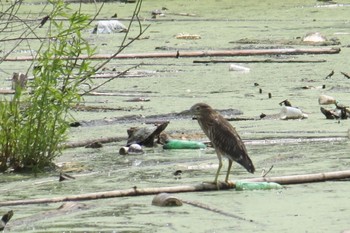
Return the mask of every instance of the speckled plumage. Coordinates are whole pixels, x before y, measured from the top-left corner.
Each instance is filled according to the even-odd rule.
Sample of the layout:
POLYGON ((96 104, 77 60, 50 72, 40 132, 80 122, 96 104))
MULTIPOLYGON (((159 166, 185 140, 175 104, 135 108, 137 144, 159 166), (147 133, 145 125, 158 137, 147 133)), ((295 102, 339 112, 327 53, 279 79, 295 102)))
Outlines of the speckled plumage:
POLYGON ((217 112, 208 105, 204 103, 198 103, 193 105, 190 110, 197 119, 200 126, 212 143, 216 151, 219 161, 219 165, 214 182, 217 183, 218 176, 222 166, 222 156, 228 158, 229 162, 228 169, 225 180, 227 183, 232 164, 232 161, 235 161, 244 167, 249 172, 254 173, 255 169, 253 164, 251 160, 248 155, 246 148, 240 137, 233 126, 223 117, 217 112))

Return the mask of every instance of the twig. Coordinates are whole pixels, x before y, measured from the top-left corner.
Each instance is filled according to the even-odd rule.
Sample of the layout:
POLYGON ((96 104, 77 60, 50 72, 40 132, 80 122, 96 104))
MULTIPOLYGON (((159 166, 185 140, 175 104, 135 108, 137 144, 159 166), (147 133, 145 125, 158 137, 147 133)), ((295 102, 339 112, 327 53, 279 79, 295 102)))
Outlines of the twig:
POLYGON ((339 72, 342 74, 347 78, 350 79, 350 74, 343 72, 339 72))
POLYGON ((254 222, 253 220, 250 220, 239 216, 231 213, 225 212, 219 209, 211 207, 205 204, 195 201, 190 201, 181 199, 182 202, 190 205, 196 207, 203 209, 226 216, 241 220, 243 221, 254 222))
POLYGON ((271 166, 267 172, 265 172, 265 169, 263 169, 262 174, 261 176, 264 177, 273 169, 274 165, 271 165, 271 166))

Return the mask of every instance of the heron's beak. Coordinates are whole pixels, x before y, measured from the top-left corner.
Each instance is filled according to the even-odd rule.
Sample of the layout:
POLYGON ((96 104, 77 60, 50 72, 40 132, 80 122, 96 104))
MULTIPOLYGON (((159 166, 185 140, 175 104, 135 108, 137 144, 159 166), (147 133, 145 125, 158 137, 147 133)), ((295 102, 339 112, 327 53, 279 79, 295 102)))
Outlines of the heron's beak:
POLYGON ((187 117, 192 119, 195 120, 197 119, 194 113, 190 108, 189 110, 185 110, 179 113, 179 115, 181 115, 186 118, 187 118, 187 117))

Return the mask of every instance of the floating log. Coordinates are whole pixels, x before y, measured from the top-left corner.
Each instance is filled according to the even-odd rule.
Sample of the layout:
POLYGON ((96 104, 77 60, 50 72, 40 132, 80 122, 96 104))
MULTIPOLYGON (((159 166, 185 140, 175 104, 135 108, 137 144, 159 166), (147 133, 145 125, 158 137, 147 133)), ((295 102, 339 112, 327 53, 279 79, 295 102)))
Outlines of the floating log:
MULTIPOLYGON (((198 51, 179 51, 159 53, 146 53, 124 54, 119 54, 113 57, 113 54, 98 54, 90 56, 85 55, 81 55, 75 58, 69 57, 60 57, 64 60, 73 59, 93 60, 110 59, 129 59, 156 58, 168 58, 191 57, 200 57, 223 56, 242 56, 265 55, 273 55, 278 54, 289 55, 312 54, 337 54, 342 50, 339 48, 301 48, 297 49, 291 48, 286 48, 284 49, 257 49, 235 50, 220 50, 198 51)), ((36 60, 36 57, 30 56, 20 56, 22 57, 9 58, 11 57, 4 58, 3 61, 31 61, 36 60)))
MULTIPOLYGON (((75 201, 94 200, 99 199, 121 197, 132 196, 149 195, 163 193, 163 192, 170 193, 188 192, 211 191, 226 190, 235 188, 234 182, 231 181, 227 183, 221 182, 217 184, 209 183, 203 183, 195 185, 189 185, 169 187, 141 188, 134 187, 130 189, 109 191, 67 196, 63 197, 16 200, 0 202, 0 207, 3 206, 26 205, 31 204, 54 203, 58 202, 75 201)), ((350 179, 350 170, 344 170, 346 171, 327 172, 314 174, 296 175, 276 177, 266 177, 246 179, 242 181, 257 182, 274 182, 285 185, 315 182, 321 182, 335 180, 350 179)))

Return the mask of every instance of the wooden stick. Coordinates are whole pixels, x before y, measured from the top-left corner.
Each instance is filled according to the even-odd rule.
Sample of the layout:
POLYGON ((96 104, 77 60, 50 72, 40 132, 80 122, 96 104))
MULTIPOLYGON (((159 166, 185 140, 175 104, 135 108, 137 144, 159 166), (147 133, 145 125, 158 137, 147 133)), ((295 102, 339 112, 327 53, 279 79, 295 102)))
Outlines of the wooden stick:
MULTIPOLYGON (((342 50, 339 48, 302 48, 298 49, 288 48, 286 49, 258 49, 236 50, 221 50, 199 51, 179 51, 159 53, 148 53, 126 54, 119 54, 115 56, 108 54, 99 54, 91 56, 83 55, 79 56, 78 59, 89 60, 114 59, 118 59, 155 58, 168 58, 191 57, 200 57, 223 56, 241 56, 264 55, 282 54, 286 55, 309 54, 337 54, 342 50)), ((32 56, 23 56, 21 57, 10 58, 8 57, 3 59, 3 61, 31 61, 37 59, 32 56)), ((61 57, 62 60, 75 59, 77 58, 65 57, 61 57)))
POLYGON ((207 205, 196 201, 192 201, 180 199, 183 200, 181 201, 192 206, 206 210, 223 215, 229 217, 230 217, 241 220, 250 222, 254 222, 253 220, 247 219, 231 213, 226 212, 216 208, 211 207, 207 205))
MULTIPOLYGON (((35 204, 50 203, 72 201, 76 201, 93 200, 107 198, 147 195, 156 194, 164 192, 169 193, 189 192, 208 191, 212 191, 232 189, 235 187, 234 182, 225 183, 221 182, 217 185, 212 183, 203 183, 196 185, 191 185, 168 187, 146 188, 140 189, 136 187, 130 189, 109 191, 74 195, 64 197, 44 198, 34 199, 16 200, 0 202, 0 206, 7 206, 22 205, 35 204)), ((256 182, 274 182, 285 185, 292 184, 296 184, 314 182, 321 182, 333 180, 338 180, 350 178, 350 169, 345 171, 341 171, 321 173, 314 174, 296 175, 276 177, 267 177, 246 179, 243 181, 256 182)))

